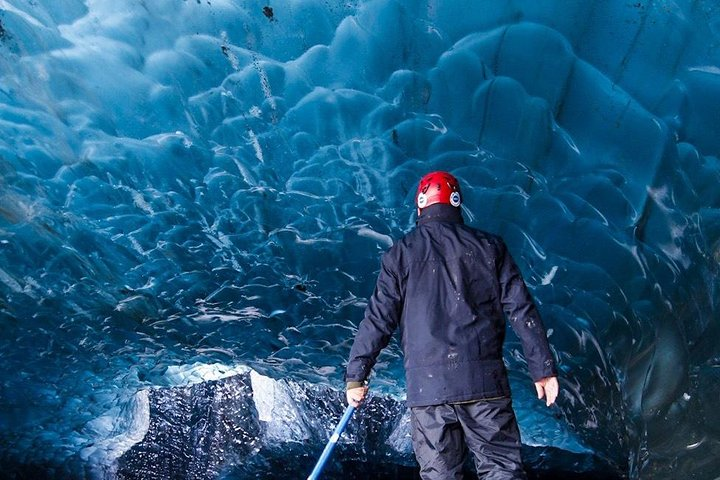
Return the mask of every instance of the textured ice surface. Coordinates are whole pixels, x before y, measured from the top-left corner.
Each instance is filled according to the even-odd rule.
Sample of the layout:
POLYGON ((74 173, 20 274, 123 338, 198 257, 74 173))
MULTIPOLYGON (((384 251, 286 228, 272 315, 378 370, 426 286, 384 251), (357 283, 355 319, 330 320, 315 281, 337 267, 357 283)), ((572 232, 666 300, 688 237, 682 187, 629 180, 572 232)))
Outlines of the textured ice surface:
MULTIPOLYGON (((511 336, 507 351, 518 413, 531 467, 541 472, 545 464, 590 472, 611 469, 637 479, 715 478, 720 470, 718 263, 720 259, 720 121, 720 8, 713 0, 683 1, 329 1, 110 0, 0 0, 0 464, 2 471, 40 478, 152 475, 141 458, 150 450, 186 473, 229 472, 235 454, 258 473, 277 466, 285 456, 315 457, 340 407, 335 404, 350 343, 375 278, 381 252, 413 225, 412 193, 418 178, 431 169, 450 170, 462 179, 468 223, 504 236, 539 304, 559 361, 563 391, 557 407, 548 411, 535 398, 516 342, 511 336), (220 437, 195 437, 197 417, 215 426, 204 430, 220 437), (308 391, 325 392, 325 400, 296 401, 308 391), (233 454, 216 454, 220 440, 233 454)), ((360 439, 338 459, 408 466, 407 421, 395 406, 397 416, 367 415, 366 428, 384 433, 360 439)), ((381 358, 372 381, 380 405, 400 405, 404 385, 399 347, 395 343, 381 358)))
MULTIPOLYGON (((142 441, 128 447, 126 441, 113 446, 124 452, 112 469, 106 467, 105 474, 125 479, 166 478, 230 479, 257 478, 306 478, 343 412, 342 393, 326 386, 272 379, 252 371, 227 378, 182 387, 155 389, 149 392, 150 409, 140 412, 147 427, 142 441)), ((411 443, 408 411, 403 402, 387 397, 371 396, 344 432, 335 451, 335 460, 323 472, 323 478, 407 478, 414 465, 411 443)), ((574 448, 575 442, 563 426, 556 430, 557 449, 563 453, 557 454, 545 444, 525 447, 526 456, 539 478, 572 478, 580 472, 604 472, 599 478, 621 478, 606 460, 588 450, 574 448)))

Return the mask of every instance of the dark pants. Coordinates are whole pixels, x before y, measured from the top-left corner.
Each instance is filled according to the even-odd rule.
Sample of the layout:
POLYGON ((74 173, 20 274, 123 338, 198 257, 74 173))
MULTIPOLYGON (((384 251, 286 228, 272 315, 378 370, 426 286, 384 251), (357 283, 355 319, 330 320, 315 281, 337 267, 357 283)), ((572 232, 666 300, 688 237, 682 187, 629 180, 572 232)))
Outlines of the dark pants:
POLYGON ((469 403, 441 405, 411 408, 412 440, 416 458, 421 468, 420 475, 423 480, 438 480, 463 479, 462 471, 466 456, 466 448, 472 452, 478 477, 485 480, 513 480, 526 479, 521 460, 520 449, 521 445, 519 432, 510 397, 469 403))

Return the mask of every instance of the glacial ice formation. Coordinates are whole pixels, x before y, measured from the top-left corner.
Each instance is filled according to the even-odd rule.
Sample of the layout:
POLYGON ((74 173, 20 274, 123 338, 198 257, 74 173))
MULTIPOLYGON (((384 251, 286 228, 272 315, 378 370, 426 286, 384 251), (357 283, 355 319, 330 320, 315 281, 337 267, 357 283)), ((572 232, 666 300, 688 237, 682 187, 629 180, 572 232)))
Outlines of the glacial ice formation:
MULTIPOLYGON (((291 479, 294 465, 312 464, 340 410, 343 364, 377 272, 381 253, 414 224, 412 193, 419 176, 433 169, 451 170, 462 180, 467 223, 504 236, 537 301, 561 369, 562 396, 551 411, 535 399, 517 341, 511 336, 505 349, 530 472, 664 479, 715 479, 720 473, 720 321, 718 295, 720 252, 720 6, 713 0, 396 1, 258 0, 0 0, 0 409, 0 469, 11 478, 161 478, 170 471, 191 478, 247 478, 276 470, 291 479)), ((332 469, 345 478, 374 467, 385 478, 401 478, 413 469, 403 405, 402 361, 397 343, 382 354, 372 380, 374 402, 352 427, 332 469)))

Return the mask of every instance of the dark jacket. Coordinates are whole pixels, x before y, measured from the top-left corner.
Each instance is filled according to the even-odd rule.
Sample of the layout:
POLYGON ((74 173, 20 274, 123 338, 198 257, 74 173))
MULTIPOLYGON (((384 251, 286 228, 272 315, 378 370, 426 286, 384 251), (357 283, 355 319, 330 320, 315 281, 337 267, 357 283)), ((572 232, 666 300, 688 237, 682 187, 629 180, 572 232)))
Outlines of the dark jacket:
POLYGON ((416 228, 396 243, 383 257, 376 287, 367 307, 353 344, 346 372, 346 382, 366 381, 380 352, 388 343, 396 328, 400 327, 406 377, 408 406, 426 406, 506 396, 510 395, 509 383, 502 358, 506 317, 521 341, 531 377, 535 381, 557 374, 549 347, 544 326, 518 269, 501 238, 466 226, 458 208, 438 204, 424 209, 416 228))

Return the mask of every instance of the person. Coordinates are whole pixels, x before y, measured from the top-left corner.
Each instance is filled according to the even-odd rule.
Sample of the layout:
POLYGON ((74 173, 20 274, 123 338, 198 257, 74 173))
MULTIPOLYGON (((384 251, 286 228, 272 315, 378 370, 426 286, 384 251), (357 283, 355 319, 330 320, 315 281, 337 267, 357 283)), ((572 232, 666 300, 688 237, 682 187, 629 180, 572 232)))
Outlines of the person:
POLYGON ((539 398, 545 398, 547 406, 554 404, 559 392, 556 369, 543 323, 518 269, 501 237, 466 226, 461 213, 462 194, 458 180, 448 172, 427 173, 420 181, 415 198, 418 216, 415 228, 392 246, 383 256, 376 285, 354 339, 346 369, 347 402, 358 408, 368 393, 367 379, 381 350, 386 347, 396 329, 400 329, 406 381, 406 402, 410 410, 413 449, 424 480, 461 479, 467 449, 472 452, 477 472, 481 479, 526 479, 520 452, 520 435, 511 402, 509 382, 502 355, 507 320, 521 341, 525 358, 539 398))

